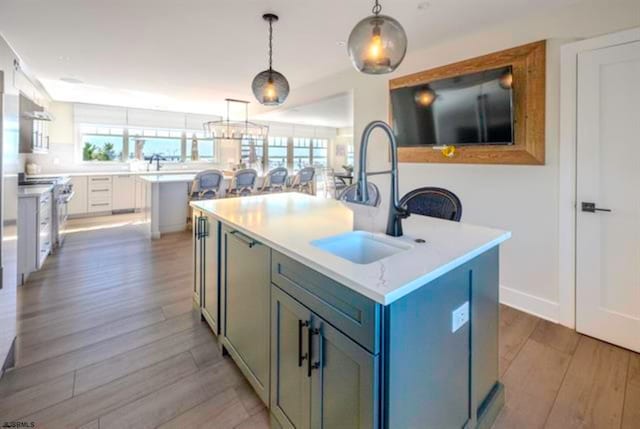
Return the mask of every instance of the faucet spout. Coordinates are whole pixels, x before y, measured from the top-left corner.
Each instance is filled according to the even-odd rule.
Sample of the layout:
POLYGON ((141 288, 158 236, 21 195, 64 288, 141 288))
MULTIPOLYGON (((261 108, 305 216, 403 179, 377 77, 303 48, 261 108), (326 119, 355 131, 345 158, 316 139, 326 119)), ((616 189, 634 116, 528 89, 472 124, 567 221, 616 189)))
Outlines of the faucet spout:
POLYGON ((386 234, 394 237, 398 237, 403 235, 402 225, 401 220, 409 216, 409 212, 400 206, 398 200, 398 176, 397 143, 391 127, 386 123, 382 121, 373 121, 366 126, 362 135, 360 149, 358 180, 358 198, 360 202, 365 203, 369 200, 366 165, 368 144, 369 144, 371 134, 376 128, 380 128, 385 132, 390 146, 391 156, 391 169, 389 173, 391 177, 389 212, 386 230, 386 234))

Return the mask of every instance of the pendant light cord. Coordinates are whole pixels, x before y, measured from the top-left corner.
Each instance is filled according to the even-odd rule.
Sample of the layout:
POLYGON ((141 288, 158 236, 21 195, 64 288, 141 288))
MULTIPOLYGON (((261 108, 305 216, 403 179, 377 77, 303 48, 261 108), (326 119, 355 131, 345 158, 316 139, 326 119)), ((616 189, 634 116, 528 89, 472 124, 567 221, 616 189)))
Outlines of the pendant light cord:
POLYGON ((272 71, 272 42, 273 38, 272 25, 272 19, 269 19, 269 51, 268 49, 269 55, 269 70, 272 71))
POLYGON ((377 16, 378 15, 379 15, 382 9, 381 5, 379 4, 379 0, 375 0, 375 4, 372 9, 372 13, 377 16))

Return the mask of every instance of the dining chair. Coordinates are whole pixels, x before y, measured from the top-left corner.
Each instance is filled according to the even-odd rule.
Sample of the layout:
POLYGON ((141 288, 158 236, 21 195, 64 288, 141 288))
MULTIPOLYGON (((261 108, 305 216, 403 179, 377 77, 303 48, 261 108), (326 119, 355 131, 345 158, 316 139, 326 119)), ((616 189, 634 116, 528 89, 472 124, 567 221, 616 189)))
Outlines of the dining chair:
POLYGON ((405 207, 410 213, 415 214, 433 217, 459 222, 462 215, 462 204, 459 198, 452 192, 443 188, 433 187, 423 187, 411 191, 402 197, 399 203, 401 207, 405 207))
MULTIPOLYGON (((358 198, 358 183, 347 186, 337 198, 341 201, 362 204, 358 198)), ((377 207, 380 203, 380 192, 377 186, 373 182, 368 182, 367 185, 369 200, 364 204, 371 206, 377 207)))
POLYGON ((226 194, 226 195, 230 197, 241 196, 247 196, 252 194, 255 184, 257 177, 257 171, 254 169, 243 169, 234 172, 229 189, 226 194))
POLYGON ((298 172, 294 178, 291 187, 292 190, 299 192, 307 193, 313 195, 314 193, 314 187, 315 167, 305 167, 298 171, 298 172))
POLYGON ((260 186, 259 192, 262 193, 283 192, 286 188, 287 182, 288 170, 284 167, 278 167, 269 171, 265 177, 261 187, 260 186))

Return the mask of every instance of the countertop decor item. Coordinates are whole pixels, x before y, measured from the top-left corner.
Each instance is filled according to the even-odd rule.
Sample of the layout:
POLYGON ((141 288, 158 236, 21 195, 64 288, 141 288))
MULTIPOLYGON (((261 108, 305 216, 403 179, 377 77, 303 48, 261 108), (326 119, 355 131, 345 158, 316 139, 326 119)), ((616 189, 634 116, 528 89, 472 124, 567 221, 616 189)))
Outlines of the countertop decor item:
POLYGON ((380 15, 382 8, 378 0, 376 0, 372 10, 373 15, 367 17, 360 21, 353 29, 349 37, 347 46, 352 63, 358 71, 368 74, 385 74, 394 71, 403 60, 407 49, 407 36, 401 24, 395 19, 385 15, 380 15))
POLYGON ((272 56, 273 50, 272 48, 273 34, 272 24, 279 19, 277 15, 271 13, 263 14, 263 19, 269 23, 269 68, 257 74, 254 78, 252 84, 252 89, 256 98, 262 105, 273 106, 281 105, 286 99, 289 93, 289 84, 284 75, 272 69, 272 56))

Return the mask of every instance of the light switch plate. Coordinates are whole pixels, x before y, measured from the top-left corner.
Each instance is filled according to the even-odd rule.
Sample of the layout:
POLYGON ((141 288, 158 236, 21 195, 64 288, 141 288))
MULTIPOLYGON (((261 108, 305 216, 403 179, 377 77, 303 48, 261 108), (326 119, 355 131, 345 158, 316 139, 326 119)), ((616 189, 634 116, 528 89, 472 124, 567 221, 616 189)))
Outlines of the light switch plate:
POLYGON ((469 303, 468 301, 456 309, 452 313, 452 334, 459 330, 462 326, 468 322, 469 318, 469 303))

